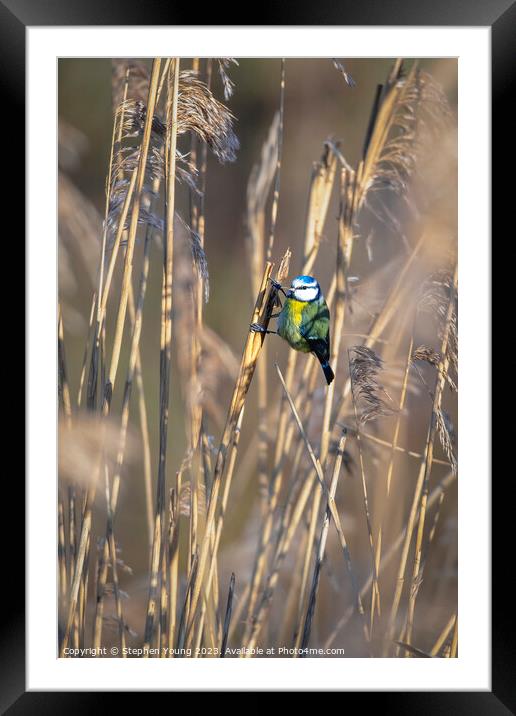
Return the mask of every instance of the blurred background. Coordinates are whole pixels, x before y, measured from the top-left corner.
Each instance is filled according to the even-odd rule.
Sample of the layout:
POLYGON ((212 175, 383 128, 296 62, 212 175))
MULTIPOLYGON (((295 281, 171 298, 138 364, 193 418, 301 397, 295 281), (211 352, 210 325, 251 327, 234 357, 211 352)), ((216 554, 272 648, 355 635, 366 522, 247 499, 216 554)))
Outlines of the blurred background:
MULTIPOLYGON (((252 294, 246 245, 246 186, 279 105, 280 59, 240 59, 229 71, 236 90, 227 104, 234 116, 240 147, 234 163, 222 164, 209 152, 207 174, 205 246, 210 278, 210 298, 205 307, 205 322, 228 347, 224 369, 217 367, 211 377, 208 431, 218 446, 255 298, 252 294)), ((60 213, 59 290, 63 319, 68 375, 72 396, 77 396, 92 297, 97 277, 113 119, 111 60, 107 59, 60 59, 59 66, 60 213)), ((357 84, 351 87, 329 59, 287 59, 280 199, 273 259, 278 263, 288 246, 292 252, 290 279, 299 272, 302 259, 308 192, 313 164, 321 158, 324 140, 333 138, 352 167, 360 158, 377 85, 385 81, 393 59, 343 59, 344 66, 357 84)), ((419 268, 419 282, 456 250, 456 136, 454 127, 433 144, 410 189, 417 200, 412 206, 387 192, 380 207, 362 212, 352 260, 354 307, 346 321, 343 355, 346 347, 361 342, 358 336, 381 305, 389 287, 423 231, 431 235, 427 260, 419 268)), ((128 461, 124 472, 116 521, 116 536, 121 558, 131 569, 120 574, 121 587, 128 596, 123 608, 133 633, 128 642, 141 642, 147 588, 149 548, 136 398, 133 394, 128 461)), ((252 385, 245 416, 239 453, 221 551, 221 585, 227 585, 231 571, 236 573, 235 600, 249 577, 259 532, 259 490, 253 441, 257 427, 256 385, 252 385)), ((435 560, 436 570, 429 569, 419 602, 422 612, 419 635, 423 649, 429 647, 456 608, 456 495, 452 486, 443 503, 430 560, 435 560)), ((159 242, 153 245, 141 343, 143 376, 152 449, 152 473, 155 480, 158 431, 161 256, 159 242)), ((345 574, 333 535, 329 545, 328 570, 322 584, 313 642, 322 645, 350 601, 349 593, 338 591, 345 574)), ((356 455, 350 447, 351 471, 339 493, 339 507, 361 583, 369 573, 367 541, 357 489, 356 455)), ((168 471, 170 485, 185 455, 184 397, 177 364, 185 334, 174 331, 174 361, 172 373, 168 471)), ((424 382, 415 377, 400 442, 421 453, 431 405, 424 382)), ((338 198, 334 191, 314 272, 325 292, 336 266, 338 198)), ((440 83, 455 117, 457 106, 457 63, 455 59, 420 59, 420 67, 440 83)), ((273 363, 284 367, 288 348, 277 336, 267 338, 271 416, 281 394, 273 363)), ((91 469, 92 451, 87 435, 76 436, 62 462, 70 472, 91 469)), ((376 448, 370 447, 367 469, 373 514, 382 508, 374 487, 384 476, 376 448)), ((400 488, 400 500, 392 506, 386 543, 400 530, 412 493, 400 488)), ((396 396, 406 348, 390 356, 387 343, 376 350, 387 360, 396 396)), ((396 480, 414 482, 419 462, 403 455, 396 480)), ((345 630, 336 637, 333 646, 345 646, 349 656, 358 655, 354 632, 345 630)), ((100 490, 95 515, 95 533, 102 535, 106 516, 103 496, 100 490)), ((436 339, 435 323, 421 323, 415 345, 436 339)), ((289 594, 288 570, 295 567, 288 562, 274 601, 281 603, 289 594)), ((177 209, 186 219, 189 215, 188 189, 179 186, 177 209)), ((214 73, 212 91, 223 102, 223 89, 218 73, 214 73)), ((123 383, 120 379, 113 398, 113 406, 120 405, 123 383)), ((432 477, 436 482, 446 474, 446 467, 437 464, 432 477)), ((453 397, 447 407, 451 422, 455 423, 456 409, 453 397)), ((127 342, 121 359, 120 376, 126 375, 127 342)), ((337 382, 347 377, 345 359, 337 382)), ((421 366, 422 373, 431 381, 430 366, 421 366)), ((443 450, 437 444, 436 455, 445 462, 443 450)), ((317 435, 317 415, 309 428, 317 435)), ((392 421, 387 420, 386 439, 392 431, 392 421)), ((115 318, 108 314, 108 336, 115 318)), ((192 61, 182 58, 182 67, 190 67, 192 61)), ((136 249, 136 263, 141 255, 141 244, 136 249)), ((297 361, 302 371, 304 355, 297 361)))

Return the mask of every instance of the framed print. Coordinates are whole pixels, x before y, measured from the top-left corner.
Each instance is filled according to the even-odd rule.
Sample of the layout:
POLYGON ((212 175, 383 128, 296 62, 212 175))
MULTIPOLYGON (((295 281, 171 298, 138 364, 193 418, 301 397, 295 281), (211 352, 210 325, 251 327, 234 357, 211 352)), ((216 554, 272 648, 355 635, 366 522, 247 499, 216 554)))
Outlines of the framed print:
MULTIPOLYGON (((514 10, 509 3, 464 9, 459 3, 406 7, 345 16, 277 17, 270 26, 190 26, 149 6, 144 19, 136 5, 119 14, 106 8, 2 3, 6 85, 20 116, 25 85, 27 145, 27 457, 26 506, 26 621, 13 605, 2 642, 6 657, 4 709, 75 709, 72 691, 89 692, 83 703, 94 709, 98 691, 380 691, 396 710, 508 713, 515 703, 511 690, 512 650, 504 637, 507 599, 503 565, 494 560, 507 518, 491 524, 490 363, 490 136, 511 138, 507 114, 496 107, 509 86, 514 10)), ((500 213, 508 205, 493 191, 500 213)))

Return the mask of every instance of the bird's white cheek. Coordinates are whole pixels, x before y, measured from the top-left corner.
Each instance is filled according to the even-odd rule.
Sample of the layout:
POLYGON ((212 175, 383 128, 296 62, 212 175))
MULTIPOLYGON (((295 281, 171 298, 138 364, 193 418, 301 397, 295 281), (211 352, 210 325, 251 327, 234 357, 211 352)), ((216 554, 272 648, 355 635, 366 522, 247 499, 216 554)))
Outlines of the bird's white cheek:
POLYGON ((312 301, 318 296, 318 290, 315 286, 314 288, 309 288, 299 289, 294 292, 295 298, 300 301, 312 301))

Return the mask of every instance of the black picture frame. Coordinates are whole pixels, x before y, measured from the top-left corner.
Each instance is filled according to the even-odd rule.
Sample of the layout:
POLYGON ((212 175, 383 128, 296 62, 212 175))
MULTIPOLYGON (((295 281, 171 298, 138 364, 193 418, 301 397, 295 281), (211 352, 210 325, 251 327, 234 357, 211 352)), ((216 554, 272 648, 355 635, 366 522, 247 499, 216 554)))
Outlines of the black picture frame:
MULTIPOLYGON (((320 0, 314 4, 261 2, 255 17, 259 24, 286 25, 375 25, 491 26, 492 34, 492 133, 493 181, 492 200, 493 234, 496 220, 503 228, 515 226, 508 214, 514 202, 514 181, 505 179, 504 165, 514 156, 514 90, 516 31, 516 4, 510 0, 426 0, 415 3, 410 0, 371 0, 364 2, 320 0)), ((0 0, 0 32, 2 96, 9 113, 3 119, 20 123, 14 131, 22 132, 25 103, 25 42, 27 26, 106 25, 190 25, 191 13, 162 0, 112 0, 109 4, 95 0, 0 0)), ((429 692, 422 698, 420 692, 368 693, 382 699, 382 709, 399 713, 436 714, 487 714, 494 716, 516 712, 514 644, 514 608, 508 583, 511 557, 507 546, 512 514, 511 503, 506 497, 506 485, 493 485, 493 499, 492 692, 429 692)), ((73 709, 75 715, 111 709, 112 700, 120 694, 25 692, 25 614, 23 593, 13 598, 0 634, 0 712, 16 715, 28 713, 55 714, 73 709)), ((4 555, 4 590, 13 593, 7 583, 20 584, 24 582, 23 554, 11 547, 4 555)), ((21 187, 25 168, 22 136, 9 178, 21 187)), ((9 214, 14 208, 19 232, 23 224, 24 208, 10 205, 24 200, 20 193, 11 192, 9 214)), ((24 504, 24 482, 20 479, 11 482, 13 504, 24 504)), ((204 25, 221 20, 220 6, 203 9, 204 25)), ((20 545, 20 534, 14 542, 11 534, 3 544, 20 545)), ((22 238, 16 237, 17 246, 23 246, 22 238)), ((511 473, 502 471, 509 482, 511 473)), ((228 12, 234 20, 235 8, 228 12)), ((512 227, 506 241, 511 242, 512 227)), ((501 445, 501 430, 496 432, 501 445)), ((493 299, 496 292, 493 282, 493 299)))

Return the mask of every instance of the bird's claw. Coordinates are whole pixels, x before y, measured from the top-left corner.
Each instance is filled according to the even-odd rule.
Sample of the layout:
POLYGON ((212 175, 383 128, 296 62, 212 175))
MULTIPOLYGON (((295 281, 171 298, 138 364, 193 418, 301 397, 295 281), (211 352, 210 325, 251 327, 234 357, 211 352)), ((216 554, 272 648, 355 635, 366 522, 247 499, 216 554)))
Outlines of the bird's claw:
POLYGON ((265 330, 260 324, 256 323, 252 323, 251 325, 250 323, 250 328, 251 332, 256 332, 261 333, 265 332, 265 330))
POLYGON ((282 289, 281 283, 270 277, 268 279, 271 283, 274 289, 278 290, 282 289))

